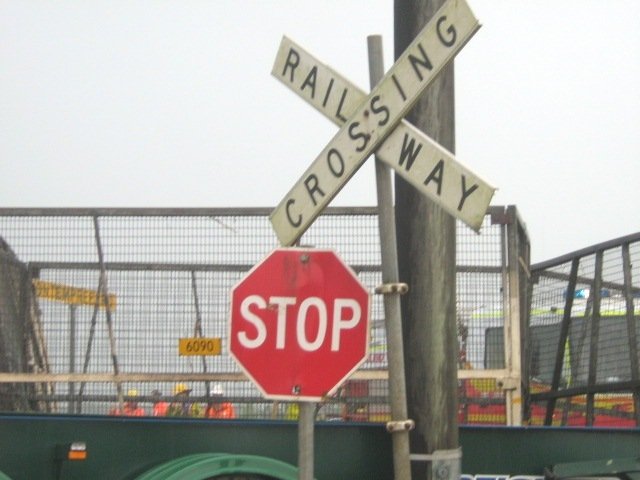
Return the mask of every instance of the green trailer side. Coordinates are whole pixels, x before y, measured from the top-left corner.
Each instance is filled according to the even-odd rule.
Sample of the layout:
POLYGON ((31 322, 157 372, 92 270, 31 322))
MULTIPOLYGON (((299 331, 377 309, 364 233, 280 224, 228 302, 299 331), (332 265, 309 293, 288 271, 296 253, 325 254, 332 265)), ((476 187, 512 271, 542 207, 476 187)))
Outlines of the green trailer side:
MULTIPOLYGON (((204 454, 198 459, 208 461, 212 469, 219 465, 211 454, 227 454, 227 458, 240 459, 246 455, 269 469, 269 460, 295 466, 297 462, 297 426, 295 422, 272 422, 70 416, 44 415, 1 415, 0 420, 0 471, 13 480, 85 480, 92 477, 107 480, 134 480, 167 463, 180 463, 182 457, 192 458, 196 454, 204 454), (86 460, 73 461, 56 459, 61 448, 74 442, 86 444, 86 460)), ((460 435, 463 454, 462 474, 473 476, 482 474, 521 475, 543 475, 544 469, 555 464, 637 456, 640 452, 640 429, 622 429, 471 427, 462 427, 460 435)), ((317 423, 315 431, 315 477, 319 480, 332 480, 362 478, 373 480, 390 480, 393 475, 390 437, 383 425, 339 422, 317 423)))

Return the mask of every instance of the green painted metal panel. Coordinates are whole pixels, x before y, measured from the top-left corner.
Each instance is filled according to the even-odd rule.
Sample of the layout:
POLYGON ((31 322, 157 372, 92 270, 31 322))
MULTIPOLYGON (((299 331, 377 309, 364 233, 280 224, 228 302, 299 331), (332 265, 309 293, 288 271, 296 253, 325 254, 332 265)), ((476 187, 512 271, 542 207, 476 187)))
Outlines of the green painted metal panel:
MULTIPOLYGON (((97 477, 102 480, 132 480, 160 464, 185 456, 200 453, 220 453, 262 456, 293 465, 297 465, 297 424, 293 422, 254 422, 239 420, 225 420, 68 416, 46 415, 31 416, 17 415, 0 416, 0 468, 14 480, 54 480, 54 451, 57 444, 85 441, 87 448, 87 460, 63 463, 61 480, 84 480, 97 477)), ((393 477, 391 458, 391 440, 383 425, 360 425, 341 422, 329 422, 315 426, 315 477, 319 480, 366 478, 370 480, 387 480, 393 477)))
POLYGON ((462 471, 469 474, 492 473, 543 475, 545 467, 559 463, 595 460, 610 457, 624 457, 637 455, 640 450, 640 429, 570 428, 540 427, 461 427, 460 438, 463 453, 462 464, 462 471))
MULTIPOLYGON (((264 422, 207 420, 39 415, 0 415, 0 470, 13 480, 56 480, 56 470, 60 471, 59 480, 85 480, 91 478, 106 480, 134 480, 157 467, 182 457, 200 454, 252 455, 272 459, 292 465, 297 464, 297 424, 293 422, 264 422), (86 442, 87 460, 55 462, 56 446, 75 441, 86 442)), ((459 432, 462 451, 462 474, 543 475, 545 467, 562 463, 637 456, 640 451, 640 429, 604 429, 531 427, 523 428, 493 427, 462 427, 459 432)), ((382 424, 362 424, 343 422, 326 422, 316 424, 314 444, 315 450, 314 474, 318 480, 334 480, 360 478, 371 480, 387 480, 393 477, 391 437, 382 424)))
POLYGON ((640 457, 617 458, 607 458, 596 460, 556 464, 551 470, 552 478, 558 480, 566 478, 595 476, 602 477, 610 477, 622 475, 622 478, 626 478, 630 474, 638 474, 640 471, 640 457))

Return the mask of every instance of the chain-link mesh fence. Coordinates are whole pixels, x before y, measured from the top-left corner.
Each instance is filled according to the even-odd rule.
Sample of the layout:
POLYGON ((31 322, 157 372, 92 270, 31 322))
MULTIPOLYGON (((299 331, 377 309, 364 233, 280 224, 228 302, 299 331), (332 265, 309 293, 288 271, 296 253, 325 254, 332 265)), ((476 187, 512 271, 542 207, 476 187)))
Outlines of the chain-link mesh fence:
MULTIPOLYGON (((182 401, 184 388, 189 391, 189 402, 199 405, 199 411, 189 410, 186 414, 201 415, 214 399, 232 402, 235 416, 243 418, 296 418, 296 404, 265 401, 228 355, 227 330, 230 290, 247 272, 278 244, 268 219, 269 209, 211 209, 0 209, 0 233, 5 245, 0 261, 0 406, 2 410, 94 414, 119 413, 137 403, 138 410, 128 411, 150 415, 162 409, 163 403, 182 401), (179 339, 222 339, 220 356, 180 355, 179 339)), ((504 312, 509 312, 509 261, 504 207, 493 207, 478 235, 459 222, 457 232, 457 291, 461 373, 505 368, 504 312)), ((329 208, 300 240, 303 246, 334 249, 371 291, 381 283, 379 235, 376 208, 329 208)), ((318 418, 383 421, 389 418, 386 372, 387 360, 382 298, 373 296, 369 358, 336 395, 321 405, 318 418)), ((461 381, 461 421, 469 423, 505 423, 505 395, 500 379, 475 377, 461 381), (483 407, 490 396, 500 411, 496 415, 469 411, 466 406, 483 407), (480 392, 464 394, 470 385, 480 392)))

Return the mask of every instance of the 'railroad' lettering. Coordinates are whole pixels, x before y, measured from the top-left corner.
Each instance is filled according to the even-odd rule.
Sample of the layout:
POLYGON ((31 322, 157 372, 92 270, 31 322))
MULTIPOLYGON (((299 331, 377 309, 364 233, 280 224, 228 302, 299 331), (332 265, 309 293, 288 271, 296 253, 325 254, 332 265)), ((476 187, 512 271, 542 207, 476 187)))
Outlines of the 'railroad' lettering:
POLYGON ((437 184, 437 194, 440 195, 441 193, 443 179, 444 169, 444 160, 440 159, 436 165, 424 181, 424 185, 428 185, 431 181, 435 181, 437 184))
POLYGON ((472 185, 467 191, 466 186, 466 177, 463 173, 461 176, 462 190, 462 196, 458 205, 458 211, 461 211, 468 196, 470 196, 476 189, 477 191, 478 185, 476 184, 472 185))
POLYGON ((355 141, 360 140, 363 142, 358 146, 356 147, 356 151, 360 152, 364 150, 366 147, 370 138, 370 136, 363 132, 358 132, 357 130, 360 125, 360 122, 354 122, 349 126, 348 130, 348 134, 351 139, 355 141))
POLYGON ((377 115, 380 114, 384 114, 383 119, 378 121, 378 126, 384 126, 389 120, 390 116, 390 112, 389 108, 385 105, 379 105, 380 97, 381 96, 377 95, 371 99, 370 105, 372 112, 377 115))
POLYGON ((339 84, 334 77, 326 78, 321 65, 315 64, 309 66, 305 63, 302 63, 300 52, 290 46, 280 76, 288 82, 296 87, 302 96, 311 99, 314 104, 316 97, 316 92, 322 100, 322 107, 326 107, 332 102, 331 109, 335 108, 334 116, 343 123, 346 123, 347 118, 343 112, 343 108, 351 108, 346 105, 351 102, 346 98, 350 90, 346 87, 341 90, 334 89, 334 85, 339 84), (332 97, 336 97, 335 101, 332 97))
POLYGON ((415 143, 416 143, 414 138, 409 139, 411 140, 407 144, 407 139, 409 138, 409 134, 405 134, 402 147, 400 152, 399 165, 402 166, 407 159, 407 163, 405 168, 407 172, 410 170, 422 147, 422 144, 418 143, 418 147, 414 149, 415 143))
POLYGON ((391 77, 397 90, 401 97, 403 101, 406 101, 407 99, 406 95, 399 82, 395 74, 392 74, 391 77))
POLYGON ((300 90, 303 91, 307 86, 311 86, 311 99, 315 98, 316 79, 317 73, 317 67, 313 66, 309 73, 301 85, 300 90))
POLYGON ((334 80, 335 79, 331 78, 322 104, 323 108, 324 106, 325 108, 328 101, 334 82, 334 80))
POLYGON ((294 220, 291 213, 291 207, 295 204, 295 200, 293 199, 289 199, 286 203, 286 207, 285 207, 287 219, 292 227, 296 228, 300 226, 302 222, 302 216, 298 215, 296 219, 294 220))
POLYGON ((325 197, 325 192, 321 190, 319 186, 318 177, 314 174, 310 174, 304 181, 304 183, 310 198, 313 202, 314 206, 317 205, 317 202, 314 195, 315 193, 319 193, 321 197, 325 197))
POLYGON ((295 70, 299 64, 300 60, 300 55, 292 48, 290 48, 288 56, 283 69, 282 76, 285 76, 288 68, 291 67, 290 78, 289 82, 293 82, 295 70))
POLYGON ((345 168, 344 161, 342 156, 338 150, 334 148, 329 150, 327 157, 327 163, 332 174, 337 178, 341 177, 344 173, 345 168), (332 162, 332 157, 337 158, 338 162, 337 169, 334 167, 336 166, 334 162, 332 162))
POLYGON ((447 16, 443 16, 438 19, 437 24, 437 31, 438 37, 443 45, 447 47, 451 47, 455 44, 457 37, 457 33, 455 28, 453 25, 449 25, 445 32, 449 34, 449 38, 445 38, 442 33, 441 28, 442 24, 447 20, 447 16))
POLYGON ((342 114, 342 110, 347 93, 348 89, 344 88, 338 107, 335 116, 343 122, 345 122, 348 120, 342 114))
POLYGON ((422 59, 410 54, 409 53, 408 58, 413 68, 415 73, 421 82, 424 78, 418 66, 422 66, 428 70, 431 71, 433 67, 422 45, 418 42, 418 48, 422 56, 422 59))

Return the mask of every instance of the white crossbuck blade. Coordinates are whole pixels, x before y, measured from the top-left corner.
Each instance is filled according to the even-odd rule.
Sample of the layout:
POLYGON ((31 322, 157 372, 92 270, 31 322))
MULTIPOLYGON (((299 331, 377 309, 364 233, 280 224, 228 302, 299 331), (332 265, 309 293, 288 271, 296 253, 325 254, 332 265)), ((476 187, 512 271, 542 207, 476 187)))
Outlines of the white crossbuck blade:
POLYGON ((477 231, 480 227, 495 189, 462 164, 449 152, 403 119, 425 88, 479 28, 479 24, 464 1, 451 0, 442 7, 368 96, 360 89, 287 38, 283 37, 272 71, 274 76, 339 126, 340 130, 271 214, 272 225, 282 245, 291 245, 298 239, 368 157, 373 152, 407 181, 447 211, 477 231))

